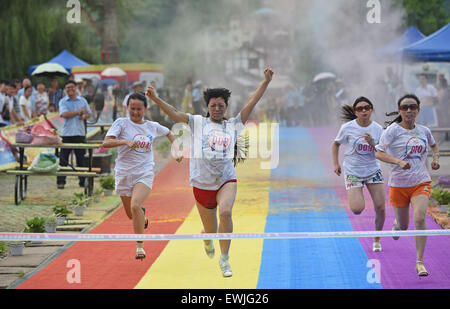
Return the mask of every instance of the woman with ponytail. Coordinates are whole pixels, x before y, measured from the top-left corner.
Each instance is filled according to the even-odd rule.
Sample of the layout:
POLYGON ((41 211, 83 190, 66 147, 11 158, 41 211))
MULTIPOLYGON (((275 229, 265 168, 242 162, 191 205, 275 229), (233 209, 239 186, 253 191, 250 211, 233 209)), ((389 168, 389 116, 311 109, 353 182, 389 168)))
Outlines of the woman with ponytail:
MULTIPOLYGON (((156 96, 153 87, 147 88, 147 94, 169 117, 178 122, 188 124, 191 130, 190 183, 193 188, 196 203, 204 228, 203 233, 233 233, 232 210, 237 190, 236 174, 233 162, 235 157, 235 146, 238 141, 239 133, 243 130, 250 115, 256 105, 262 97, 272 79, 273 71, 268 67, 264 72, 265 78, 239 114, 235 117, 228 120, 225 117, 231 92, 223 88, 206 89, 204 96, 208 109, 208 115, 204 117, 200 115, 193 115, 177 111, 174 107, 166 103, 156 96), (219 206, 219 224, 217 218, 217 210, 219 206)), ((229 262, 229 251, 231 240, 220 240, 221 255, 219 263, 223 277, 232 277, 232 272, 229 262)), ((215 251, 212 240, 204 240, 206 254, 211 258, 215 256, 215 251)))
MULTIPOLYGON (((373 200, 375 212, 375 229, 380 232, 383 228, 385 217, 385 200, 384 181, 380 165, 375 156, 376 151, 375 147, 379 140, 383 131, 382 126, 371 120, 371 116, 373 109, 373 104, 366 97, 361 97, 355 100, 353 106, 346 105, 342 107, 342 119, 347 122, 342 125, 338 134, 332 146, 332 154, 335 172, 339 177, 342 172, 338 157, 340 145, 347 145, 343 163, 345 184, 350 208, 355 215, 360 215, 365 208, 365 202, 363 192, 363 187, 366 186, 373 200)), ((379 237, 375 237, 373 241, 373 251, 378 252, 382 250, 379 237)))
MULTIPOLYGON (((429 145, 433 153, 432 170, 440 169, 439 160, 439 150, 429 128, 415 123, 416 118, 420 111, 420 101, 415 95, 407 94, 398 100, 398 116, 383 133, 377 146, 376 158, 391 165, 391 170, 389 182, 390 190, 389 195, 390 203, 394 208, 395 218, 393 230, 407 230, 409 223, 409 205, 412 204, 415 230, 426 230, 425 219, 429 201, 431 188, 431 179, 426 164, 429 145)), ((427 236, 416 236, 415 241, 417 258, 416 263, 416 271, 419 276, 429 276, 424 266, 424 254, 427 236)), ((394 237, 395 241, 400 237, 394 237)))

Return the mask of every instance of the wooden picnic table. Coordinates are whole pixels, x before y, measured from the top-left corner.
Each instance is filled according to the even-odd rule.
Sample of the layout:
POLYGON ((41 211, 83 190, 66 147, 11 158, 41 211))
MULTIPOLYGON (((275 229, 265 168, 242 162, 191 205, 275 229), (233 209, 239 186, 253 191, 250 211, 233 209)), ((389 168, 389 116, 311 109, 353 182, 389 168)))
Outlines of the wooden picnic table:
POLYGON ((110 128, 112 125, 112 123, 99 123, 89 124, 88 122, 87 127, 100 127, 102 135, 103 133, 104 135, 105 129, 106 128, 110 128))
POLYGON ((19 149, 19 165, 18 169, 10 170, 6 171, 7 174, 16 176, 15 187, 15 202, 17 206, 26 197, 27 185, 27 176, 69 176, 86 177, 89 184, 85 188, 85 193, 91 197, 93 193, 94 183, 94 178, 100 176, 97 173, 97 169, 92 169, 93 155, 94 149, 101 148, 103 144, 72 143, 64 143, 57 145, 35 145, 29 144, 17 143, 11 145, 19 149), (59 158, 59 149, 84 149, 88 150, 88 167, 72 167, 70 171, 66 168, 63 168, 59 171, 55 173, 35 173, 24 168, 24 158, 25 148, 42 148, 46 149, 53 148, 55 149, 55 155, 59 158))

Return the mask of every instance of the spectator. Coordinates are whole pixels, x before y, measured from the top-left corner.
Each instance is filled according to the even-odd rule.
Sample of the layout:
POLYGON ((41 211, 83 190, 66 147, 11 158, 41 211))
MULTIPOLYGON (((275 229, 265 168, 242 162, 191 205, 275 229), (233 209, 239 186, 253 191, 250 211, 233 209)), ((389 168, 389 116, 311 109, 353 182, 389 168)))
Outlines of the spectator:
POLYGON ((51 85, 47 92, 49 99, 49 103, 55 107, 56 111, 60 110, 59 109, 59 103, 61 99, 62 99, 64 95, 63 90, 58 88, 58 80, 55 78, 54 77, 51 81, 51 85))
POLYGON ((3 127, 8 125, 7 121, 4 118, 3 120, 4 112, 6 112, 6 106, 5 102, 6 98, 6 88, 5 84, 8 82, 5 80, 0 80, 0 127, 3 127))
POLYGON ((18 101, 16 97, 17 93, 16 85, 9 82, 6 86, 6 97, 5 106, 6 104, 9 112, 9 120, 10 120, 12 124, 16 124, 20 125, 23 124, 24 120, 20 115, 20 106, 18 101))
MULTIPOLYGON (((92 114, 87 101, 82 97, 77 95, 77 84, 73 81, 67 81, 65 85, 65 90, 67 94, 59 103, 59 112, 61 117, 64 118, 64 123, 62 129, 62 143, 86 143, 86 133, 85 120, 89 119, 92 114)), ((69 156, 73 150, 75 153, 77 167, 86 167, 85 153, 85 149, 61 149, 60 156, 60 166, 68 166, 69 156)), ((57 176, 57 185, 58 189, 64 189, 66 182, 66 177, 62 176, 57 176)), ((85 177, 79 177, 79 186, 84 188, 85 182, 85 177)))
POLYGON ((35 109, 35 115, 33 116, 40 116, 40 115, 49 113, 49 98, 46 92, 45 91, 45 84, 41 82, 38 82, 36 86, 37 91, 35 99, 35 106, 34 111, 35 109))
POLYGON ((31 100, 32 90, 33 90, 31 86, 27 86, 24 90, 24 95, 21 96, 19 100, 20 110, 20 114, 22 118, 26 121, 28 121, 32 119, 32 104, 31 100))
POLYGON ((77 95, 78 96, 83 96, 87 94, 86 91, 85 87, 85 83, 83 79, 80 77, 75 77, 75 81, 77 86, 77 91, 76 89, 77 95))
POLYGON ((199 115, 203 114, 203 108, 202 97, 203 99, 202 88, 203 82, 199 80, 194 84, 194 88, 192 92, 193 102, 194 112, 199 115))
POLYGON ((445 77, 439 80, 440 92, 438 108, 439 124, 442 127, 450 127, 450 88, 448 87, 448 83, 445 77))
POLYGON ((428 80, 426 74, 421 74, 419 78, 420 86, 416 89, 415 94, 421 102, 421 109, 419 115, 419 123, 425 126, 432 127, 437 127, 437 117, 435 105, 437 103, 438 97, 437 89, 432 85, 428 84, 428 80))
POLYGON ((192 89, 192 83, 188 82, 186 85, 184 92, 184 95, 182 100, 181 107, 182 112, 192 114, 194 114, 193 102, 192 89))
POLYGON ((34 107, 35 109, 35 103, 36 89, 32 84, 31 80, 27 77, 24 77, 22 81, 22 89, 20 89, 18 93, 19 101, 20 103, 20 96, 21 98, 24 94, 25 87, 32 86, 32 94, 30 98, 30 100, 32 104, 32 108, 30 111, 30 113, 34 113, 35 112, 34 107))

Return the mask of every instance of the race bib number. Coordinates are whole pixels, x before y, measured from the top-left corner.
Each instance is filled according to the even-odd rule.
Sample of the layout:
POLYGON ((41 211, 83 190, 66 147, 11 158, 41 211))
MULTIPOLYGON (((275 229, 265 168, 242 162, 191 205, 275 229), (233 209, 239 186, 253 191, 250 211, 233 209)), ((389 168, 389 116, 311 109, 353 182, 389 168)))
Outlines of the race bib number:
POLYGON ((137 135, 133 138, 134 143, 135 142, 137 142, 137 146, 138 145, 134 150, 139 153, 146 153, 150 151, 152 143, 153 138, 151 136, 139 135, 141 134, 137 135))
POLYGON ((412 137, 408 142, 406 146, 406 153, 407 157, 411 159, 416 158, 421 158, 424 154, 426 151, 426 143, 425 141, 421 139, 416 137, 412 137))
POLYGON ((362 155, 366 155, 370 154, 374 152, 374 147, 373 147, 367 142, 363 136, 360 136, 355 142, 355 150, 358 154, 362 155))
POLYGON ((232 142, 232 136, 229 134, 225 132, 218 130, 210 130, 207 136, 207 141, 211 151, 218 152, 227 152, 232 142))

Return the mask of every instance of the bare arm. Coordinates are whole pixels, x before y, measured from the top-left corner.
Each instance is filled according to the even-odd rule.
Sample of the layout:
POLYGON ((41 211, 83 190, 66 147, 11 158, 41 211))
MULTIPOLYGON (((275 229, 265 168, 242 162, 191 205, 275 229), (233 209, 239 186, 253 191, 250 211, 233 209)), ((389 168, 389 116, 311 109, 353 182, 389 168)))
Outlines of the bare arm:
MULTIPOLYGON (((175 158, 178 163, 182 162, 183 156, 179 150, 177 149, 176 148, 176 153, 175 158)), ((167 137, 173 146, 173 142, 174 143, 176 139, 172 132, 168 132, 170 133, 167 136, 167 137)))
POLYGON ((273 72, 270 68, 266 68, 264 72, 265 78, 265 79, 259 86, 256 91, 249 99, 247 103, 244 107, 241 112, 241 118, 243 123, 246 123, 251 113, 256 105, 262 97, 271 81, 274 73, 273 72))
POLYGON ((400 166, 402 169, 407 170, 405 169, 410 169, 410 165, 409 162, 398 159, 389 155, 383 151, 377 149, 376 156, 377 159, 386 163, 394 164, 400 166))
POLYGON ((431 164, 432 169, 435 170, 439 169, 440 168, 439 159, 440 155, 439 154, 439 148, 437 144, 430 146, 431 149, 433 154, 433 160, 431 164))
POLYGON ((341 168, 339 164, 339 157, 338 159, 340 144, 336 142, 335 141, 332 145, 332 155, 334 166, 334 171, 339 177, 341 174, 341 168))
POLYGON ((102 148, 113 148, 125 145, 129 146, 131 148, 135 148, 137 147, 137 143, 130 140, 119 140, 115 138, 117 137, 111 136, 107 136, 104 141, 102 146, 104 147, 102 148))
POLYGON ((169 104, 165 102, 156 95, 156 92, 153 86, 149 86, 147 89, 146 95, 162 109, 164 113, 165 113, 171 118, 177 122, 188 123, 189 121, 189 116, 185 113, 179 111, 175 108, 169 104))

